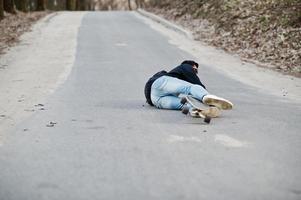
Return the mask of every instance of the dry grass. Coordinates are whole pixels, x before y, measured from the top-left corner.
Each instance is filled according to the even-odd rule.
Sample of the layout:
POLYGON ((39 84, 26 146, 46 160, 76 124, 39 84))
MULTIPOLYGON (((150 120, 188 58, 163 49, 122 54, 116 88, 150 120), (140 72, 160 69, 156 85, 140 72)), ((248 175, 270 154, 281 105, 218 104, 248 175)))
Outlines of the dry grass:
POLYGON ((161 15, 182 25, 192 30, 196 38, 210 44, 221 48, 229 52, 238 53, 245 60, 261 62, 263 66, 268 66, 276 70, 287 73, 291 73, 297 76, 301 76, 301 0, 263 0, 259 1, 253 0, 196 0, 192 1, 186 0, 163 0, 151 5, 149 10, 161 15))
POLYGON ((29 13, 17 12, 17 14, 16 15, 5 13, 5 17, 4 19, 0 21, 0 54, 5 52, 5 50, 12 46, 16 45, 18 43, 20 35, 21 35, 25 32, 30 31, 32 24, 41 18, 48 14, 48 12, 33 12, 29 13))

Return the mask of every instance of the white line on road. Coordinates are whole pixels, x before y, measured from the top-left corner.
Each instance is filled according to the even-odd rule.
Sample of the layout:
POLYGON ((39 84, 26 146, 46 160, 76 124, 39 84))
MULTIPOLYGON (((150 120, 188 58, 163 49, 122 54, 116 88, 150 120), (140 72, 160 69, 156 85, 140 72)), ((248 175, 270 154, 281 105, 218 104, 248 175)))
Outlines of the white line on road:
POLYGON ((221 134, 218 134, 214 136, 214 141, 218 143, 227 147, 230 147, 237 148, 250 146, 248 145, 250 144, 244 141, 240 141, 229 136, 221 134))
POLYGON ((195 142, 200 143, 202 142, 200 138, 196 137, 187 137, 176 135, 170 135, 168 139, 167 138, 168 143, 172 143, 185 142, 195 142))

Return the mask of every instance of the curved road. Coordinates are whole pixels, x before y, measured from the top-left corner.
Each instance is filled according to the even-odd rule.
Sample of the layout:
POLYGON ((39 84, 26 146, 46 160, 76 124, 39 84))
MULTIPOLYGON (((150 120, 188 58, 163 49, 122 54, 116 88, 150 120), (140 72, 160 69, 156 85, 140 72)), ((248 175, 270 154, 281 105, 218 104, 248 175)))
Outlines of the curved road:
POLYGON ((134 200, 153 199, 172 200, 179 199, 287 199, 301 199, 301 193, 301 104, 281 100, 225 76, 209 66, 200 66, 200 77, 212 92, 230 99, 235 103, 235 109, 227 112, 207 126, 197 119, 192 119, 176 111, 157 110, 145 104, 143 92, 144 84, 148 77, 158 70, 172 68, 185 59, 194 59, 191 55, 168 43, 168 38, 155 31, 132 13, 126 12, 96 12, 86 14, 79 31, 76 60, 71 73, 65 83, 45 101, 35 107, 40 110, 14 128, 15 129, 5 136, 5 142, 0 149, 0 200, 25 200, 62 199, 66 200, 99 199, 109 200, 124 199, 134 200))

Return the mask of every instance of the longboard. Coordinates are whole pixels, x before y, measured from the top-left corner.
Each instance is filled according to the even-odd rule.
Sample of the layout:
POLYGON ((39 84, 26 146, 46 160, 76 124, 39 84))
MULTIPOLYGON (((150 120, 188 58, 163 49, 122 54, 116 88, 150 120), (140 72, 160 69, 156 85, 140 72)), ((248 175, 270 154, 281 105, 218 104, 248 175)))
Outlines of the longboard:
POLYGON ((189 95, 187 96, 182 97, 181 102, 183 104, 189 104, 195 109, 189 109, 189 107, 187 106, 183 106, 182 114, 190 114, 190 116, 199 118, 203 118, 205 123, 210 123, 212 118, 215 117, 219 116, 220 112, 220 110, 216 107, 209 107, 203 104, 202 102, 195 98, 189 95))

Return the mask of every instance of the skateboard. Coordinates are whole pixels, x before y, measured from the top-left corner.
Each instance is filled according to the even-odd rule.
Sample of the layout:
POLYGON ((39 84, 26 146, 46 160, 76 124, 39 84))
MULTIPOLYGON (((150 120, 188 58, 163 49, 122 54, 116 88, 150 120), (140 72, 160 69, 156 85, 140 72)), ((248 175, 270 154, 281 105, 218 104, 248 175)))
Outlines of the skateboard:
POLYGON ((187 115, 189 112, 190 116, 197 118, 203 118, 205 123, 210 123, 212 118, 219 116, 220 112, 220 110, 216 107, 212 106, 210 107, 205 105, 199 100, 189 95, 187 96, 182 97, 181 102, 183 104, 184 104, 182 111, 182 113, 187 115), (189 104, 192 106, 192 109, 189 109, 189 107, 184 105, 186 105, 189 104))

